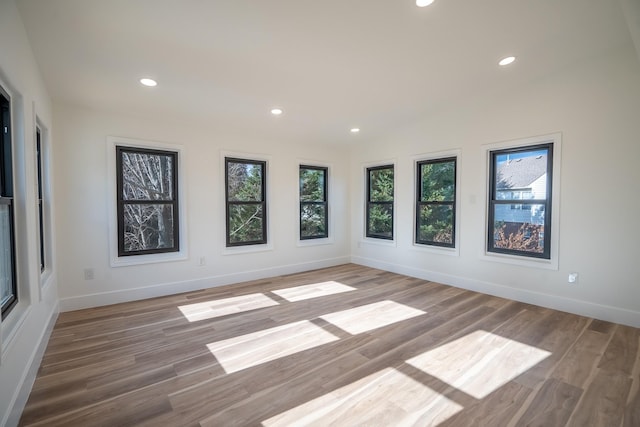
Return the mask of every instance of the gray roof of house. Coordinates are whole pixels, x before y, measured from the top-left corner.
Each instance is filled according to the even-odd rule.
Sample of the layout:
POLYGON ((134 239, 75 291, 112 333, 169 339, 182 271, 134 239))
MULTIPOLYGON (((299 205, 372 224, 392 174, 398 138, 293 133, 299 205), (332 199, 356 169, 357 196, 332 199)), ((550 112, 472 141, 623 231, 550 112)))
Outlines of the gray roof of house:
POLYGON ((526 188, 530 187, 532 183, 546 173, 547 167, 547 155, 539 155, 541 156, 529 157, 505 161, 497 167, 498 185, 498 189, 513 188, 526 188))

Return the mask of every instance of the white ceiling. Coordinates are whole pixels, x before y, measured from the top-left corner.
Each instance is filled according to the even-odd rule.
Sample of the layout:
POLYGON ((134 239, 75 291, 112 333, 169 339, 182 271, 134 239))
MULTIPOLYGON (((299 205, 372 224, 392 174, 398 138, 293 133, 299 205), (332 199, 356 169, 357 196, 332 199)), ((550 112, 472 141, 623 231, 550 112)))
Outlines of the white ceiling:
POLYGON ((222 127, 250 136, 302 143, 347 143, 355 138, 377 138, 419 117, 448 106, 465 97, 485 95, 491 91, 507 91, 606 50, 632 42, 620 2, 613 0, 437 0, 429 7, 419 8, 410 0, 17 0, 35 55, 54 101, 141 116, 201 121, 215 129, 222 127), (511 54, 519 59, 509 68, 497 67, 497 60, 511 54), (139 77, 154 77, 160 85, 151 89, 140 86, 139 77), (285 109, 283 116, 274 118, 269 112, 273 105, 285 109), (361 127, 360 135, 349 134, 350 127, 361 127))

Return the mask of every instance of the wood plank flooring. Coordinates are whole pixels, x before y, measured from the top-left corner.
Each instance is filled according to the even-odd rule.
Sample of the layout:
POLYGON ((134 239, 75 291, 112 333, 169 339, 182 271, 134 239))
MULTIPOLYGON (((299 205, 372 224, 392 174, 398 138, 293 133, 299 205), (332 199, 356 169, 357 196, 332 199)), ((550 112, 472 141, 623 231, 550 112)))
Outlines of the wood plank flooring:
POLYGON ((300 426, 304 425, 373 426, 640 426, 640 330, 499 298, 352 264, 183 294, 60 314, 19 425, 26 426, 300 426))

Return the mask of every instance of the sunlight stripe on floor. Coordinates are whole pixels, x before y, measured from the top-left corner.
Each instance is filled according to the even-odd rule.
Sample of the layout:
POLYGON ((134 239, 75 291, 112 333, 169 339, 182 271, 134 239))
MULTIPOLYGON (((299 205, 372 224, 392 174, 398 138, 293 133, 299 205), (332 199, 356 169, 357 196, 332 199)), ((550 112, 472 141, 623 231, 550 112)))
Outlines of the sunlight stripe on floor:
POLYGON ((512 380, 549 356, 550 352, 482 330, 478 330, 465 336, 409 359, 406 362, 416 368, 453 386, 478 399, 482 399, 503 385, 512 380))
POLYGON ((233 373, 254 366, 338 340, 339 338, 307 320, 296 322, 208 344, 208 348, 222 366, 227 373, 233 373))
POLYGON ((261 308, 278 305, 278 302, 261 293, 254 293, 240 296, 178 306, 178 308, 189 322, 197 321, 219 317, 231 314, 241 313, 261 308))
POLYGON ((320 316, 320 318, 340 328, 353 335, 369 331, 401 321, 425 314, 427 312, 402 304, 389 300, 385 300, 374 303, 357 307, 320 316))
POLYGON ((333 281, 324 282, 281 289, 270 291, 290 302, 294 302, 346 292, 357 290, 358 289, 333 281))
POLYGON ((263 426, 273 427, 278 426, 323 426, 332 425, 351 426, 355 425, 378 426, 392 425, 397 426, 435 426, 462 410, 462 406, 394 368, 389 367, 344 386, 266 420, 262 422, 263 426))

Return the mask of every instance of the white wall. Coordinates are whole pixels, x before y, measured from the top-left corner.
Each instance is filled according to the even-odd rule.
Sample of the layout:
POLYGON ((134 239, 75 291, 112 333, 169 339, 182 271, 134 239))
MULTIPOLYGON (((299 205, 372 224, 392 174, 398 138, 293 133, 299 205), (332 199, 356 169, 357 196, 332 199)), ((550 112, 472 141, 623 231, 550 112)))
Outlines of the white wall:
MULTIPOLYGON (((13 113, 13 136, 15 191, 17 263, 19 303, 0 324, 0 425, 16 425, 28 395, 51 329, 57 315, 57 294, 56 273, 53 261, 44 275, 40 274, 37 214, 35 154, 35 129, 36 119, 46 129, 47 143, 52 144, 51 134, 52 124, 51 103, 32 54, 22 21, 14 2, 3 0, 0 4, 0 83, 11 93, 13 113)), ((51 151, 47 148, 46 155, 47 161, 51 161, 51 151)))
POLYGON ((224 130, 186 121, 148 120, 117 115, 64 105, 55 105, 56 138, 65 143, 56 150, 57 213, 56 228, 60 236, 57 246, 60 283, 61 310, 68 310, 192 290, 349 262, 348 150, 344 148, 308 147, 303 141, 298 145, 284 145, 274 141, 256 140, 226 134, 224 130), (108 197, 107 136, 124 137, 183 145, 185 151, 186 193, 180 196, 187 209, 188 259, 183 261, 111 268, 109 253, 108 203, 116 203, 108 197), (224 179, 221 158, 223 152, 255 154, 269 156, 267 200, 270 221, 269 240, 274 249, 255 253, 225 255, 224 179), (297 232, 298 169, 300 161, 325 163, 330 166, 329 204, 333 220, 330 226, 331 244, 298 247, 297 232), (85 280, 83 271, 87 268, 94 269, 94 280, 85 280), (201 257, 205 258, 206 266, 198 266, 201 257))
POLYGON ((177 292, 342 263, 350 260, 441 282, 629 324, 640 326, 640 290, 636 276, 640 230, 637 226, 640 136, 640 66, 633 45, 624 47, 508 93, 490 93, 423 120, 378 141, 366 141, 351 149, 287 145, 272 141, 249 139, 201 124, 159 118, 152 121, 65 105, 55 105, 55 117, 14 1, 0 1, 0 80, 14 95, 17 125, 14 133, 18 171, 17 186, 20 304, 0 326, 0 425, 16 425, 57 312, 58 291, 63 308, 72 309, 177 292), (182 144, 186 150, 187 212, 189 258, 185 261, 115 268, 110 266, 108 242, 108 196, 106 142, 109 135, 182 144), (482 144, 552 133, 562 132, 562 158, 558 270, 546 270, 486 261, 483 257, 485 199, 482 144), (272 250, 240 255, 224 255, 223 177, 220 168, 221 150, 270 156, 271 185, 269 192, 272 250), (460 149, 461 199, 460 247, 458 256, 417 250, 412 247, 414 155, 460 149), (333 244, 298 247, 296 236, 297 167, 300 160, 330 164, 333 244), (37 117, 55 138, 53 164, 55 235, 55 267, 41 288, 38 261, 33 128, 37 117), (363 243, 363 163, 396 160, 396 244, 391 246, 363 243), (567 285, 567 274, 576 271, 580 273, 578 285, 567 285), (95 279, 84 280, 83 269, 94 269, 95 279), (206 266, 197 266, 200 257, 206 258, 206 266))
POLYGON ((445 283, 604 319, 640 326, 640 288, 637 276, 639 255, 640 229, 638 225, 640 169, 640 65, 633 45, 629 44, 553 75, 506 93, 485 93, 455 107, 398 131, 381 140, 363 143, 353 149, 351 157, 352 219, 351 245, 354 262, 379 267, 445 283), (483 256, 486 201, 483 145, 557 132, 562 133, 562 155, 560 197, 560 228, 553 231, 559 234, 559 269, 552 270, 489 262, 483 256), (412 157, 419 154, 460 148, 461 198, 460 254, 455 256, 417 250, 412 245, 414 189, 412 157), (397 237, 395 246, 373 245, 363 239, 363 163, 396 158, 396 207, 397 237), (570 272, 579 272, 579 282, 572 286, 566 281, 570 272))

